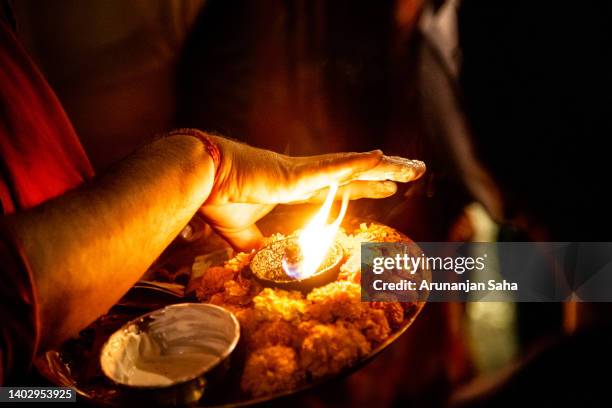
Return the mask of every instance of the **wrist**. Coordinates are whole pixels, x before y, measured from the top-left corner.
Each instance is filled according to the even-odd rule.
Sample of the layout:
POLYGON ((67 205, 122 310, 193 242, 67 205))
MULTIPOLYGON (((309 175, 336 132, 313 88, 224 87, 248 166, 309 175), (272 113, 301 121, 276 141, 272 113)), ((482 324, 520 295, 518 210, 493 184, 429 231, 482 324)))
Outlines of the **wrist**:
POLYGON ((203 145, 208 154, 213 162, 215 179, 215 181, 218 175, 222 157, 221 150, 220 146, 216 138, 204 132, 197 129, 187 128, 177 129, 169 132, 169 136, 178 135, 182 135, 191 136, 199 140, 203 145))

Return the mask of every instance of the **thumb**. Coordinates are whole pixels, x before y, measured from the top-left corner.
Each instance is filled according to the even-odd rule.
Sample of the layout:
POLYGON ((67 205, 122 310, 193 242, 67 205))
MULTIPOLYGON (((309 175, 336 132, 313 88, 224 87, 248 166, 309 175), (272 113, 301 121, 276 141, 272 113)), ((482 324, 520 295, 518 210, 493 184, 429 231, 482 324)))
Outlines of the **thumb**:
POLYGON ((257 249, 261 247, 263 240, 263 236, 258 227, 254 224, 240 230, 235 230, 213 227, 218 234, 223 238, 237 251, 249 251, 253 249, 257 249))

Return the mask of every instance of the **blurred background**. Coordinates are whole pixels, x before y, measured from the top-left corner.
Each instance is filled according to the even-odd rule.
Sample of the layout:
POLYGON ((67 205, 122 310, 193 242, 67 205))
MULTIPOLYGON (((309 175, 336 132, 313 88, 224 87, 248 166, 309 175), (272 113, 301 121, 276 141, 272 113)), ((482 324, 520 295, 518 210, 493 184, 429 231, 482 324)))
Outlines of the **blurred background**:
MULTIPOLYGON (((590 75, 571 53, 584 48, 582 35, 595 40, 593 54, 610 44, 605 14, 593 21, 594 7, 538 7, 507 2, 496 8, 482 1, 467 1, 460 14, 457 1, 392 0, 376 1, 319 0, 57 0, 53 1, 21 0, 14 3, 18 34, 61 99, 97 171, 104 170, 155 136, 177 127, 195 127, 291 155, 383 149, 385 153, 424 160, 428 166, 427 177, 402 189, 391 199, 373 202, 362 200, 351 205, 351 214, 371 218, 397 228, 416 241, 486 241, 567 238, 596 239, 583 225, 565 214, 588 214, 593 202, 553 201, 560 190, 580 183, 580 176, 569 169, 559 181, 558 160, 584 155, 593 153, 592 144, 568 142, 568 134, 605 117, 608 111, 580 104, 594 100, 578 86, 557 87, 557 80, 578 73, 590 75), (503 219, 511 212, 500 196, 512 204, 530 203, 549 229, 520 216, 512 228, 503 219), (550 32, 571 20, 575 24, 560 46, 550 32), (579 128, 554 121, 567 113, 581 115, 579 128), (555 105, 561 91, 568 93, 575 103, 555 105), (547 122, 528 132, 524 124, 538 120, 541 114, 547 122), (475 149, 469 137, 474 131, 482 142, 475 149), (525 194, 504 194, 507 185, 525 194), (587 26, 602 30, 579 34, 587 26), (535 136, 551 132, 538 144, 535 136), (557 23, 548 27, 542 15, 557 23)), ((343 382, 304 396, 295 403, 313 407, 348 406, 441 405, 474 379, 492 379, 532 352, 547 345, 577 324, 559 303, 520 305, 509 303, 429 304, 411 330, 377 360, 343 382)), ((608 64, 590 58, 587 66, 596 66, 599 84, 609 84, 608 64)), ((590 174, 599 174, 600 168, 590 168, 590 174)), ((580 188, 588 198, 588 184, 580 188)), ((593 57, 586 50, 580 58, 593 57)))

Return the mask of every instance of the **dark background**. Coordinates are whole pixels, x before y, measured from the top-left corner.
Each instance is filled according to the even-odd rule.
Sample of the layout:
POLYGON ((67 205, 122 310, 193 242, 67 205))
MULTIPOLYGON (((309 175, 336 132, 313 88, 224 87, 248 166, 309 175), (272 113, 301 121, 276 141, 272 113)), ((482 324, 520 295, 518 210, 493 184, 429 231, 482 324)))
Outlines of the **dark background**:
MULTIPOLYGON (((419 74, 422 38, 416 27, 423 5, 420 0, 354 1, 326 0, 140 0, 50 1, 22 0, 14 3, 19 35, 60 97, 96 169, 101 172, 153 137, 176 127, 196 127, 277 151, 298 155, 382 148, 386 153, 421 159, 429 165, 426 178, 403 188, 392 200, 352 203, 351 213, 387 223, 418 241, 471 240, 478 226, 466 215, 465 208, 472 200, 439 140, 428 133, 424 125, 419 74)), ((610 156, 607 141, 612 130, 611 6, 609 2, 555 2, 466 0, 459 12, 459 38, 463 63, 457 95, 472 133, 479 161, 490 171, 504 196, 507 220, 518 221, 513 225, 502 223, 498 240, 609 241, 608 182, 610 156)), ((466 309, 462 304, 428 305, 412 330, 375 362, 347 380, 299 400, 308 406, 349 405, 440 404, 459 386, 477 374, 465 333, 466 309)), ((521 356, 544 339, 559 338, 562 331, 561 305, 519 305, 516 333, 521 356)))

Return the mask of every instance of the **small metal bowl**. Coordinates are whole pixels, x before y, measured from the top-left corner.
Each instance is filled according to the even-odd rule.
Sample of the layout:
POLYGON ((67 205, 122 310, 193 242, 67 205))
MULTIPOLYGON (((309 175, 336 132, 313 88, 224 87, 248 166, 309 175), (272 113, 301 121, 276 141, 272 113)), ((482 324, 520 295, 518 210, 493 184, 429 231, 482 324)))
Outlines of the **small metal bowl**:
POLYGON ((297 279, 287 275, 283 267, 283 259, 286 254, 288 248, 296 245, 296 237, 291 237, 285 239, 274 241, 257 252, 251 261, 250 265, 250 269, 256 279, 265 286, 289 290, 298 290, 303 292, 307 292, 317 287, 322 286, 333 281, 337 278, 340 266, 344 257, 343 249, 339 243, 334 243, 330 248, 320 268, 315 274, 303 279, 297 279))
POLYGON ((221 371, 226 368, 227 358, 237 345, 240 335, 240 326, 234 315, 221 307, 208 304, 184 303, 168 306, 144 315, 127 323, 107 340, 101 351, 100 362, 102 370, 107 377, 125 391, 125 403, 136 402, 157 405, 188 405, 197 402, 203 395, 208 382, 213 378, 222 375, 221 371))

